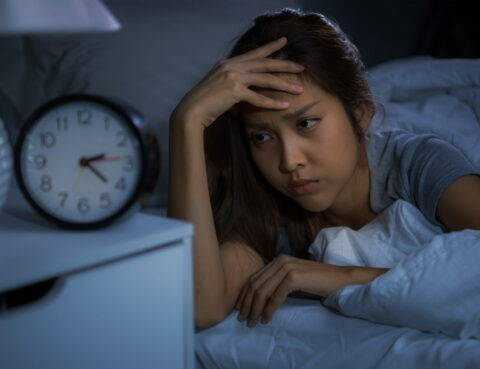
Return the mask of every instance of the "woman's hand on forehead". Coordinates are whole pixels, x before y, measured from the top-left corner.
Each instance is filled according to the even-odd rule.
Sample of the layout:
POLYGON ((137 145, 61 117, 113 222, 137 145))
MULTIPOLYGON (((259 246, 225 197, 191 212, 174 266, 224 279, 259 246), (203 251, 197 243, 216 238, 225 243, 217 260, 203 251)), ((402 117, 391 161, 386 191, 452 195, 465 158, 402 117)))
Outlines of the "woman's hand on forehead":
POLYGON ((286 38, 281 38, 241 55, 218 62, 214 67, 197 86, 188 92, 174 111, 171 118, 172 124, 181 124, 196 125, 204 129, 210 125, 221 115, 240 102, 245 102, 255 107, 278 110, 287 109, 290 104, 286 101, 279 101, 260 93, 257 89, 271 89, 297 95, 303 93, 303 87, 299 85, 297 80, 281 78, 274 74, 283 73, 299 74, 304 70, 303 66, 288 60, 274 59, 268 58, 271 54, 285 46, 286 38))
POLYGON ((275 52, 283 48, 287 43, 287 37, 282 37, 269 43, 268 43, 256 49, 251 50, 245 53, 232 58, 232 60, 245 60, 261 58, 265 58, 271 55, 275 52))

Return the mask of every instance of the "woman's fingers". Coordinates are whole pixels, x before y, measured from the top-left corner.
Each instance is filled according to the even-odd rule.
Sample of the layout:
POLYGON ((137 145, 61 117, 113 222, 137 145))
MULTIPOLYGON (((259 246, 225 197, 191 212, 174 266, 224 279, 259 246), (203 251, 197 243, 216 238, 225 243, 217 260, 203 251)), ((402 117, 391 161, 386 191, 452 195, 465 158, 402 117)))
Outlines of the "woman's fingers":
POLYGON ((270 263, 253 275, 241 291, 239 302, 239 310, 238 320, 240 321, 249 320, 249 326, 255 325, 263 311, 268 301, 285 278, 285 276, 288 272, 289 268, 285 267, 290 259, 289 257, 279 257, 270 263))
POLYGON ((254 59, 240 62, 236 61, 225 61, 223 65, 223 69, 227 71, 230 70, 234 70, 253 73, 291 73, 295 74, 304 71, 305 67, 302 65, 295 62, 289 60, 281 59, 259 58, 261 59, 254 59))
POLYGON ((238 315, 237 318, 238 321, 243 322, 249 316, 253 299, 253 294, 250 288, 248 286, 246 289, 245 287, 245 292, 243 295, 242 300, 240 304, 240 310, 238 315))
POLYGON ((305 67, 302 65, 289 60, 279 59, 274 59, 264 58, 262 59, 257 59, 248 61, 242 64, 242 69, 243 69, 252 73, 291 73, 295 74, 304 71, 305 67))
MULTIPOLYGON (((248 281, 242 288, 239 294, 236 305, 235 304, 235 309, 241 311, 244 306, 244 304, 243 303, 246 295, 249 291, 251 287, 252 283, 253 283, 258 280, 260 276, 265 275, 266 270, 270 269, 272 264, 273 263, 269 263, 250 276, 248 281)), ((241 314, 240 312, 239 315, 241 314)))
POLYGON ((243 303, 244 298, 250 286, 252 281, 257 279, 258 277, 264 273, 265 269, 271 265, 271 263, 266 265, 250 276, 249 282, 246 283, 242 288, 239 294, 235 307, 236 310, 241 310, 243 303))
POLYGON ((266 97, 266 96, 248 89, 246 90, 244 97, 240 100, 250 104, 257 107, 265 109, 280 110, 288 108, 290 102, 284 101, 279 101, 266 97))
POLYGON ((254 73, 250 74, 246 74, 243 78, 245 83, 248 87, 256 87, 269 89, 281 91, 293 94, 299 94, 303 92, 303 86, 293 81, 281 78, 272 74, 262 73, 254 73))
POLYGON ((239 310, 238 319, 240 322, 246 319, 250 313, 251 307, 251 303, 253 300, 253 291, 261 285, 265 279, 271 275, 272 263, 269 263, 251 276, 248 281, 244 286, 241 291, 236 305, 237 310, 239 310))
POLYGON ((305 70, 304 66, 289 60, 262 58, 260 59, 254 59, 246 61, 241 61, 241 62, 230 59, 219 62, 211 75, 218 73, 232 74, 241 73, 245 74, 250 73, 286 73, 297 74, 305 70))
POLYGON ((284 302, 287 297, 292 291, 290 284, 287 280, 288 276, 285 276, 283 281, 279 285, 275 291, 270 298, 269 298, 262 311, 262 321, 261 319, 262 324, 267 324, 271 319, 274 313, 280 306, 284 302))
MULTIPOLYGON (((280 270, 278 270, 258 288, 253 291, 253 299, 252 299, 250 311, 247 317, 249 324, 249 328, 257 324, 260 317, 263 313, 266 307, 270 305, 270 301, 275 295, 277 290, 283 290, 287 287, 282 285, 285 281, 285 274, 280 270)), ((275 306, 279 306, 283 300, 278 303, 277 299, 274 300, 275 304, 271 305, 270 309, 275 306)))
POLYGON ((231 59, 240 61, 258 58, 263 58, 268 56, 279 50, 284 47, 287 43, 286 37, 282 37, 278 39, 268 43, 258 48, 245 53, 235 57, 231 59))

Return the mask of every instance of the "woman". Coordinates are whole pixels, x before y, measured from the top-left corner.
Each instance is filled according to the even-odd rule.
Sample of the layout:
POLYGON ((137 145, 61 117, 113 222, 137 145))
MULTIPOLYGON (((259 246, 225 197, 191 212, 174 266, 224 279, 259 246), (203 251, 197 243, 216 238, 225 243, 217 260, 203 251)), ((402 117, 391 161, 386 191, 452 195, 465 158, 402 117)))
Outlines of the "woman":
POLYGON ((235 308, 239 310, 238 319, 253 328, 258 322, 267 323, 275 311, 291 293, 317 298, 324 297, 346 285, 366 283, 384 273, 388 269, 334 266, 306 259, 306 250, 320 229, 329 226, 345 226, 360 229, 396 199, 403 199, 416 205, 432 223, 440 224, 449 230, 480 227, 480 180, 471 163, 450 145, 430 135, 416 135, 405 132, 373 133, 366 131, 375 115, 375 106, 368 87, 358 52, 339 27, 322 15, 286 10, 257 17, 254 24, 238 41, 229 58, 218 63, 201 82, 186 95, 172 113, 170 127, 170 171, 169 216, 192 222, 195 227, 194 246, 195 316, 197 328, 206 328, 220 321, 235 308))

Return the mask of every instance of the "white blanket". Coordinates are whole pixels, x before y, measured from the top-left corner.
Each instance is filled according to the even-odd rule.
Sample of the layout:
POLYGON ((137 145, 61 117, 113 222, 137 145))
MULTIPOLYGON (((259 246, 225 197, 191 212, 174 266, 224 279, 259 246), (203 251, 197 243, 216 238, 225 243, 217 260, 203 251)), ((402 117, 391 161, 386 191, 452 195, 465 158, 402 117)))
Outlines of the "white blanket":
POLYGON ((382 267, 388 267, 392 269, 369 284, 348 286, 329 296, 325 301, 325 305, 336 309, 346 315, 385 324, 414 328, 425 331, 442 333, 459 338, 480 338, 480 269, 478 265, 480 261, 480 231, 469 230, 442 234, 440 229, 429 224, 420 211, 412 205, 404 201, 397 201, 368 225, 357 231, 344 227, 327 228, 321 231, 309 249, 313 259, 331 264, 382 267))

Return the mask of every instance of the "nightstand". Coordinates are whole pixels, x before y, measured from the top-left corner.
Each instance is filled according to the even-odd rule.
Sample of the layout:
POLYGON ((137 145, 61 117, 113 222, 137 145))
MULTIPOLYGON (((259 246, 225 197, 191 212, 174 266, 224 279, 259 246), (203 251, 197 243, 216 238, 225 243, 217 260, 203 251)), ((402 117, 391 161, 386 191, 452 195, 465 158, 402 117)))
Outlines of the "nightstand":
POLYGON ((71 369, 121 369, 181 369, 194 367, 194 330, 192 300, 192 267, 191 240, 193 229, 191 224, 143 213, 139 213, 104 229, 92 231, 68 231, 57 228, 33 213, 27 204, 8 206, 0 216, 0 369, 71 369))

